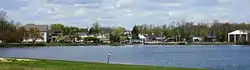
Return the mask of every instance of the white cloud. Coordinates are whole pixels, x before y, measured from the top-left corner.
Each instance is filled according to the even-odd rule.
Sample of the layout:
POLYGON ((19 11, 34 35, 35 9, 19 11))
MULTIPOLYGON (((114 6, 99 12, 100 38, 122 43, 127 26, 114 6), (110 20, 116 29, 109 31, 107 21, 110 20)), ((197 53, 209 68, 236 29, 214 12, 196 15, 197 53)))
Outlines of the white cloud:
POLYGON ((9 18, 15 20, 20 21, 24 23, 38 23, 42 24, 63 23, 66 25, 70 25, 84 27, 89 26, 95 22, 99 19, 100 23, 106 26, 121 25, 121 23, 124 27, 131 28, 135 24, 168 24, 173 20, 177 20, 181 18, 185 18, 187 20, 198 20, 196 21, 203 20, 210 20, 210 21, 218 19, 219 20, 240 21, 244 22, 247 21, 249 22, 250 9, 248 9, 250 2, 249 0, 243 0, 239 1, 233 0, 14 0, 19 1, 25 5, 20 6, 20 8, 16 9, 9 9, 5 7, 0 7, 4 10, 8 12, 9 18))
POLYGON ((130 5, 133 1, 134 0, 118 0, 117 4, 116 5, 117 8, 120 8, 121 7, 130 5))

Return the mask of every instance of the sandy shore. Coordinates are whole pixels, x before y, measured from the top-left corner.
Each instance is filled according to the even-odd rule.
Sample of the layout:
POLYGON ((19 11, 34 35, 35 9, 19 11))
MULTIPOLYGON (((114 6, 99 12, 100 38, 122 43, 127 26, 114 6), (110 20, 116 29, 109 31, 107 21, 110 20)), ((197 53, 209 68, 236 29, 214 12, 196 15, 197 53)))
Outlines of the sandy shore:
POLYGON ((19 61, 36 61, 38 60, 28 59, 22 59, 10 58, 0 58, 0 62, 6 62, 19 61))

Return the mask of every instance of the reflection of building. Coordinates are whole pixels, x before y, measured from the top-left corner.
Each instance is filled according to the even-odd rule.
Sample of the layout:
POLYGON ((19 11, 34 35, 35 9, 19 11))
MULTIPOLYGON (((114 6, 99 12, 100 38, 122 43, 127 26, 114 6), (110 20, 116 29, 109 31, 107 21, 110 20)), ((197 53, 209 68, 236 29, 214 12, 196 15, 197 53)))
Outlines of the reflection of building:
MULTIPOLYGON (((47 42, 48 37, 47 39, 48 33, 48 25, 38 25, 32 24, 28 24, 23 26, 26 30, 30 30, 31 28, 35 28, 39 29, 40 33, 40 36, 43 38, 39 38, 35 41, 38 42, 47 42)), ((24 42, 32 42, 32 39, 25 39, 24 42)))
POLYGON ((228 42, 235 42, 244 41, 248 41, 249 39, 250 33, 249 35, 250 31, 248 30, 238 30, 228 33, 228 42))

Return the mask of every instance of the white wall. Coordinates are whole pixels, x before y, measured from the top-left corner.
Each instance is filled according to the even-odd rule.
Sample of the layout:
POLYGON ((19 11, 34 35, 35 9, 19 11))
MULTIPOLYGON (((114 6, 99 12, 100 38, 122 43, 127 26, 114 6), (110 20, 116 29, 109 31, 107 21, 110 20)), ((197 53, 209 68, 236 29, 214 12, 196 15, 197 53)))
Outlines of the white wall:
POLYGON ((43 34, 43 41, 46 42, 47 42, 47 32, 42 32, 43 34))
MULTIPOLYGON (((47 42, 47 32, 39 32, 43 34, 41 34, 43 39, 37 39, 36 42, 47 42)), ((24 40, 22 41, 24 42, 32 42, 32 39, 26 39, 24 40)))

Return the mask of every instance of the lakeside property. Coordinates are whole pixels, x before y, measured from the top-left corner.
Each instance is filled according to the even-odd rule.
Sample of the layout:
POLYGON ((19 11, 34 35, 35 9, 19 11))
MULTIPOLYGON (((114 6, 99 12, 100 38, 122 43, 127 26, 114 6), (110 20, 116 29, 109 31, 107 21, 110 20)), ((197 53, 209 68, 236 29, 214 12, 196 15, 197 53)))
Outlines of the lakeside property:
POLYGON ((95 22, 92 26, 88 28, 84 28, 71 26, 66 26, 62 24, 52 24, 50 25, 46 24, 40 25, 42 24, 30 24, 20 25, 22 24, 17 25, 14 21, 12 23, 5 18, 2 19, 0 19, 0 43, 6 44, 13 43, 20 43, 21 45, 27 43, 34 43, 32 44, 41 43, 46 43, 47 46, 51 45, 53 46, 60 45, 58 46, 65 45, 93 45, 106 45, 141 44, 152 45, 150 44, 163 45, 184 45, 190 44, 193 45, 215 45, 219 44, 226 45, 237 44, 241 44, 245 45, 250 44, 250 27, 249 29, 250 24, 244 23, 237 24, 228 22, 223 22, 215 21, 208 23, 180 22, 182 21, 167 25, 134 25, 133 29, 127 29, 123 27, 102 27, 99 22, 95 22))
POLYGON ((194 68, 186 68, 168 67, 153 66, 139 65, 134 65, 116 64, 111 64, 99 63, 83 62, 65 61, 59 60, 55 60, 37 59, 28 59, 10 58, 0 58, 0 69, 7 70, 206 70, 208 69, 194 68))

